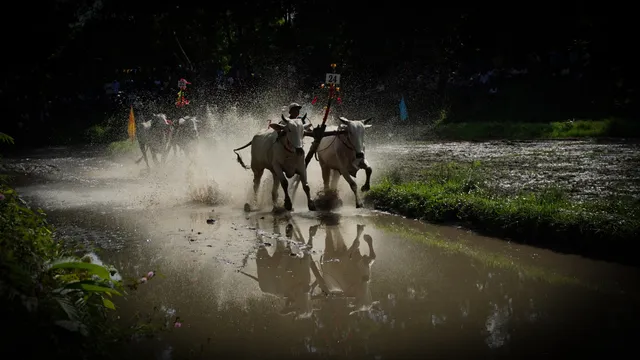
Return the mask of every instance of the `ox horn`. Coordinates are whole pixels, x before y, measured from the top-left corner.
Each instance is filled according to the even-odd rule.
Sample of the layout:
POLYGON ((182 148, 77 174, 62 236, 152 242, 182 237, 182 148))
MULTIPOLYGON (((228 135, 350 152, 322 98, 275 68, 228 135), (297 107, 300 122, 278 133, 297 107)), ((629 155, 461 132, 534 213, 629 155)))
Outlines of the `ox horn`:
POLYGON ((284 115, 281 114, 282 121, 285 121, 283 122, 288 123, 289 122, 288 119, 285 118, 284 115))
POLYGON ((306 112, 302 118, 303 125, 306 121, 307 115, 307 114, 306 112))

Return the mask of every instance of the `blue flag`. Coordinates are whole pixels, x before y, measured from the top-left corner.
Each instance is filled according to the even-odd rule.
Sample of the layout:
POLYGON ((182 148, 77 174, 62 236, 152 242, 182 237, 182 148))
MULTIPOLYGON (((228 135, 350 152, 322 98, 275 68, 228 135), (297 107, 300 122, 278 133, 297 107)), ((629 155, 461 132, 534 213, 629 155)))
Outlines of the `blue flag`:
POLYGON ((400 112, 400 118, 403 122, 404 121, 408 119, 408 112, 406 104, 404 98, 404 96, 402 96, 399 106, 400 112))

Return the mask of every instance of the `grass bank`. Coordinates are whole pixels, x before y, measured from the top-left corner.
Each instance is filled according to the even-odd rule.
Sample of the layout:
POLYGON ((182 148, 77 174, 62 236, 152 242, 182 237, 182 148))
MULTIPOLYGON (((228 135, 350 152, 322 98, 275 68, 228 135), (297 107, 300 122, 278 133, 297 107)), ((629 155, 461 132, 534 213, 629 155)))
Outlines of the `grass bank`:
POLYGON ((497 122, 486 122, 440 123, 432 130, 427 133, 425 137, 435 137, 445 140, 466 140, 464 141, 501 139, 518 140, 554 139, 587 138, 640 138, 640 121, 625 120, 612 118, 601 120, 580 120, 559 122, 541 123, 497 122))
POLYGON ((116 156, 123 155, 134 152, 135 150, 139 149, 139 146, 137 140, 133 141, 127 140, 123 140, 119 141, 110 142, 107 148, 107 153, 112 156, 116 156))
POLYGON ((579 203, 570 199, 559 189, 548 189, 534 193, 505 194, 485 182, 481 163, 476 162, 471 164, 450 163, 437 164, 423 172, 421 181, 406 182, 395 172, 390 173, 366 194, 365 200, 377 209, 393 212, 409 217, 436 223, 460 223, 481 233, 510 239, 514 241, 549 248, 554 250, 627 263, 639 263, 630 251, 640 232, 640 205, 637 201, 625 199, 612 199, 605 201, 579 203))

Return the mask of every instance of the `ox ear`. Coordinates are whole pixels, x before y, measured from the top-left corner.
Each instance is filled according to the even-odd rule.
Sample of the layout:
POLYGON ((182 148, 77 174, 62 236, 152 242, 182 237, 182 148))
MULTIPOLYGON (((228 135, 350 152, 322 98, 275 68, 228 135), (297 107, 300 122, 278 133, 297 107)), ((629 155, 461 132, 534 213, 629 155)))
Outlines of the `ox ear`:
POLYGON ((344 117, 339 117, 339 119, 344 125, 348 125, 350 121, 344 117))
POLYGON ((285 126, 279 123, 270 123, 269 126, 272 129, 276 131, 281 131, 285 129, 285 126))
POLYGON ((281 114, 282 121, 285 123, 288 123, 289 121, 288 119, 284 117, 285 116, 281 114))

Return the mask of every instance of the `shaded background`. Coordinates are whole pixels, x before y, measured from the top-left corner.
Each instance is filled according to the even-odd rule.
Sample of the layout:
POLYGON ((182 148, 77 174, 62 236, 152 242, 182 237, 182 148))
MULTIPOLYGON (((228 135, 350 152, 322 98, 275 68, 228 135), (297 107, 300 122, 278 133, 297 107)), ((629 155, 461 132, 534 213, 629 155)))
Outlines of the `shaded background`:
POLYGON ((97 124, 122 120, 116 127, 126 136, 127 108, 134 94, 152 108, 171 113, 179 77, 185 77, 193 83, 189 88, 193 112, 203 113, 207 104, 223 109, 237 103, 239 111, 257 115, 293 101, 307 102, 317 94, 322 100, 327 95, 318 90, 331 63, 336 63, 342 76, 342 104, 337 109, 340 115, 357 118, 371 116, 386 121, 404 124, 469 121, 542 122, 575 118, 634 117, 638 112, 637 73, 638 56, 630 39, 633 12, 615 3, 574 2, 478 3, 471 5, 458 1, 431 4, 423 3, 324 2, 315 0, 287 1, 178 2, 163 4, 150 1, 97 0, 55 0, 44 3, 14 2, 5 7, 7 14, 14 14, 3 23, 6 49, 0 93, 4 113, 0 130, 13 136, 19 146, 66 144, 86 141, 86 129, 97 124), (406 123, 399 120, 398 102, 404 95, 411 117, 406 123), (113 95, 109 84, 118 80, 121 96, 113 95))

